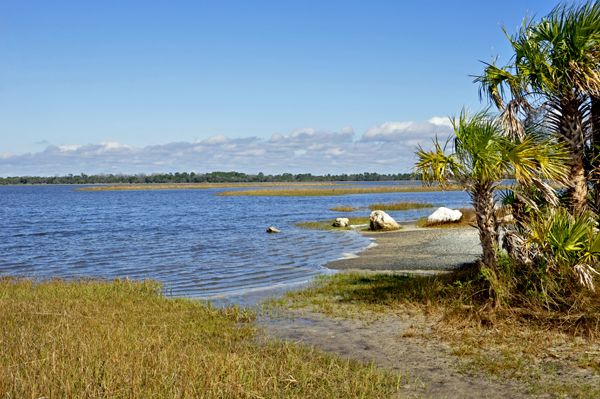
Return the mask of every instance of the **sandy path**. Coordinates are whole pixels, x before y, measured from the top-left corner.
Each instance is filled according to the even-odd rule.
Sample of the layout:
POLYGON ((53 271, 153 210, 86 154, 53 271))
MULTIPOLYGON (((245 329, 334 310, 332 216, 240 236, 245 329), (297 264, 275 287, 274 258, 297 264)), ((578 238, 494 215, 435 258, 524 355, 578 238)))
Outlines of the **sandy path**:
POLYGON ((410 383, 402 388, 399 397, 470 398, 524 398, 523 387, 519 387, 515 381, 504 383, 495 382, 485 377, 476 377, 457 372, 460 360, 457 356, 451 354, 449 345, 436 339, 429 339, 420 335, 424 331, 426 336, 430 322, 423 319, 412 318, 390 315, 369 325, 355 319, 331 318, 320 314, 309 312, 302 313, 298 311, 286 314, 295 317, 293 321, 282 319, 262 320, 260 324, 265 327, 268 336, 314 346, 326 352, 338 354, 345 358, 367 361, 402 374, 408 373, 410 383), (413 336, 415 329, 410 327, 416 323, 422 328, 413 336))

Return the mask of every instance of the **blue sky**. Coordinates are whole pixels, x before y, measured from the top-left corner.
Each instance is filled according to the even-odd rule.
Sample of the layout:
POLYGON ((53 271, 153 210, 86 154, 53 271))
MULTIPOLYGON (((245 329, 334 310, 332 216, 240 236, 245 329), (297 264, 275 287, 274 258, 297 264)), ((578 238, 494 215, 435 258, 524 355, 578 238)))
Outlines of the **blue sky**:
POLYGON ((0 2, 0 176, 96 173, 210 172, 214 170, 275 173, 348 173, 365 172, 394 173, 408 171, 413 163, 412 149, 417 142, 429 147, 433 135, 446 136, 451 132, 445 117, 467 106, 481 108, 477 87, 469 76, 483 72, 481 61, 490 61, 492 50, 506 63, 512 55, 500 24, 512 33, 528 13, 543 17, 558 3, 546 1, 409 1, 217 1, 20 1, 0 2))

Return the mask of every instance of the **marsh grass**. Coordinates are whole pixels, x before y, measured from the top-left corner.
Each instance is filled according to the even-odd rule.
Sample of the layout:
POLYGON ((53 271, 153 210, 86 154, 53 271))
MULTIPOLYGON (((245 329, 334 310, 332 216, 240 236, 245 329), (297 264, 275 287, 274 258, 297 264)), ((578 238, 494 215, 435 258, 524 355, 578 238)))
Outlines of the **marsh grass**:
POLYGON ((531 285, 533 271, 511 266, 509 258, 501 258, 499 275, 496 282, 504 291, 504 305, 498 309, 492 309, 489 298, 489 276, 475 267, 436 276, 408 276, 384 274, 340 274, 318 277, 314 285, 299 291, 290 292, 278 302, 274 301, 268 305, 289 309, 304 309, 336 317, 358 318, 368 324, 388 314, 404 315, 410 317, 423 316, 432 321, 405 333, 409 338, 423 335, 429 326, 433 335, 451 344, 453 354, 460 358, 459 372, 471 374, 484 374, 497 380, 516 379, 527 385, 531 394, 558 394, 570 397, 600 397, 600 346, 596 340, 600 332, 600 294, 577 287, 574 278, 551 281, 547 279, 539 286, 531 285))
MULTIPOLYGON (((223 188, 267 187, 282 187, 297 186, 301 187, 312 186, 330 186, 334 183, 313 182, 299 183, 290 183, 259 182, 255 183, 191 183, 169 184, 127 184, 100 186, 96 186, 74 189, 71 191, 114 191, 137 190, 150 190, 173 189, 200 189, 223 188)), ((352 185, 350 184, 338 184, 341 186, 352 185)))
POLYGON ((469 207, 468 207, 458 209, 461 211, 462 215, 461 219, 455 222, 448 222, 428 223, 426 218, 421 218, 414 224, 418 227, 429 228, 455 228, 476 227, 476 215, 474 209, 469 207))
POLYGON ((400 211, 414 209, 430 207, 435 207, 435 205, 419 201, 399 201, 387 203, 378 203, 369 205, 368 208, 373 211, 375 210, 388 211, 400 211))
MULTIPOLYGON (((297 226, 304 228, 320 230, 354 230, 350 227, 333 227, 334 220, 326 220, 324 221, 311 221, 298 223, 297 226)), ((370 223, 369 217, 349 217, 349 225, 365 225, 370 223)))
POLYGON ((362 209, 352 206, 343 206, 337 205, 330 209, 331 211, 344 212, 351 213, 349 212, 354 212, 360 209, 362 209))
POLYGON ((313 349, 286 342, 261 340, 260 330, 253 324, 255 312, 237 308, 216 309, 196 301, 185 299, 169 299, 161 296, 161 285, 151 281, 135 282, 126 280, 100 281, 93 280, 77 281, 54 280, 38 283, 33 281, 5 277, 0 279, 0 398, 62 398, 103 397, 159 398, 186 397, 240 398, 276 397, 305 398, 389 397, 398 390, 401 377, 365 364, 324 354, 313 349))
MULTIPOLYGON (((227 191, 213 194, 219 196, 334 196, 358 194, 403 193, 401 192, 426 192, 443 191, 443 190, 436 186, 423 186, 413 187, 391 186, 380 186, 376 187, 357 187, 313 188, 277 189, 265 189, 234 191, 227 191)), ((458 185, 452 185, 444 188, 444 191, 463 191, 462 186, 458 185)))

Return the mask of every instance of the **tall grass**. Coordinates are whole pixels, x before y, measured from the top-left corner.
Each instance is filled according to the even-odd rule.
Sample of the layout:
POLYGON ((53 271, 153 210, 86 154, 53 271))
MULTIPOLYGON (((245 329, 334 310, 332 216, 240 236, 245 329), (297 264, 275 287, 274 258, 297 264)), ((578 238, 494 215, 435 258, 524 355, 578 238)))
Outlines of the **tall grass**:
POLYGON ((397 389, 399 377, 365 364, 326 355, 307 347, 279 341, 264 342, 253 322, 254 312, 237 308, 217 309, 188 299, 168 299, 161 296, 159 284, 150 281, 134 282, 125 280, 105 281, 66 281, 56 280, 39 283, 5 277, 0 280, 0 398, 55 398, 112 397, 151 398, 194 397, 230 398, 284 397, 305 398, 390 397, 397 389))
MULTIPOLYGON (((219 196, 335 196, 355 194, 367 194, 413 192, 425 192, 442 191, 439 187, 435 186, 403 187, 399 186, 380 186, 376 187, 357 187, 323 188, 309 188, 287 189, 264 189, 237 191, 227 191, 213 194, 219 196)), ((454 185, 444 188, 445 191, 459 191, 463 190, 462 186, 458 185, 454 185)))

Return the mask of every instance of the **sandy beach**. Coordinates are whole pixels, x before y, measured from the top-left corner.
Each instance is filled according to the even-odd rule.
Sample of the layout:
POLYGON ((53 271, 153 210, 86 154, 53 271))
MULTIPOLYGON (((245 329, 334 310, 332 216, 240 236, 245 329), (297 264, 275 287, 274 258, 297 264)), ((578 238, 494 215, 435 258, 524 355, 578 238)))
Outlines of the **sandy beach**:
MULTIPOLYGON (((410 375, 411 382, 402 388, 399 397, 487 398, 513 398, 528 397, 525 387, 514 380, 497 381, 483 376, 476 376, 460 372, 460 357, 453 355, 449 344, 432 335, 432 327, 441 320, 421 315, 388 314, 372 323, 368 323, 355 319, 329 317, 306 309, 285 311, 289 319, 280 318, 261 321, 268 336, 314 346, 326 352, 374 363, 378 366, 392 369, 398 373, 410 375)), ((379 233, 361 233, 374 239, 377 244, 360 254, 358 258, 345 259, 330 263, 328 267, 348 272, 428 274, 441 273, 473 263, 481 252, 477 230, 473 228, 461 229, 425 229, 406 224, 403 230, 379 233)))

